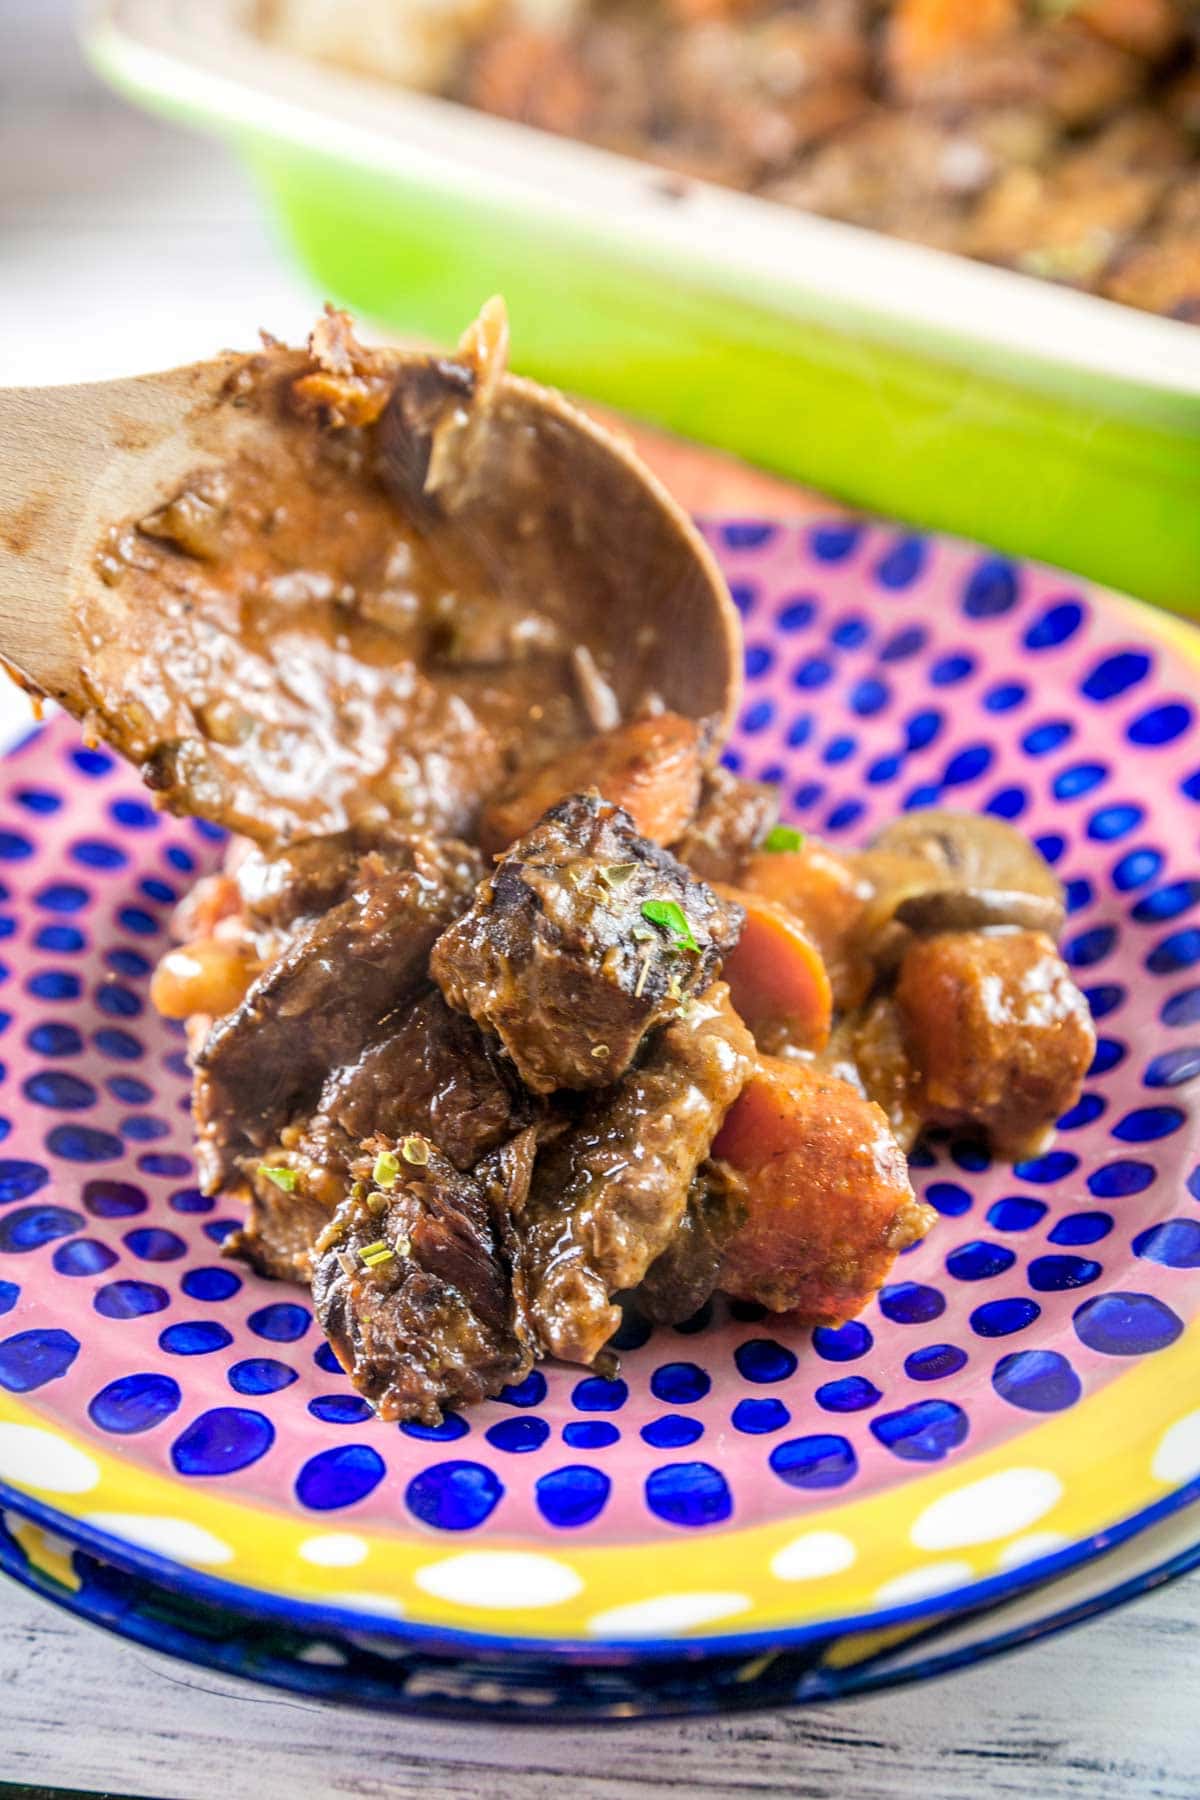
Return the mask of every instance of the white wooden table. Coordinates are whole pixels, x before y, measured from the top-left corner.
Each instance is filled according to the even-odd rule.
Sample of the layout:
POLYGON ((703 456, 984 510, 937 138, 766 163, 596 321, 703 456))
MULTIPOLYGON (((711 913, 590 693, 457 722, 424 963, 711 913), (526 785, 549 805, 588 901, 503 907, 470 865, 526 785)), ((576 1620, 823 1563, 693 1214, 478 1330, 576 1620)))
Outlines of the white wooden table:
MULTIPOLYGON (((512 1795, 522 1800, 627 1800, 628 1795, 837 1797, 842 1800, 978 1800, 1001 1795, 1068 1800, 1196 1800, 1200 1787, 1200 1575, 1091 1626, 937 1683, 861 1701, 788 1714, 584 1730, 430 1724, 334 1710, 169 1663, 84 1627, 13 1586, 0 1584, 0 1782, 171 1800, 279 1800, 382 1796, 445 1800, 512 1795)), ((65 0, 0 0, 0 383, 103 376, 205 356, 220 344, 247 344, 260 324, 297 337, 308 326, 316 299, 285 269, 236 170, 213 147, 141 120, 101 93, 72 52, 65 0)))

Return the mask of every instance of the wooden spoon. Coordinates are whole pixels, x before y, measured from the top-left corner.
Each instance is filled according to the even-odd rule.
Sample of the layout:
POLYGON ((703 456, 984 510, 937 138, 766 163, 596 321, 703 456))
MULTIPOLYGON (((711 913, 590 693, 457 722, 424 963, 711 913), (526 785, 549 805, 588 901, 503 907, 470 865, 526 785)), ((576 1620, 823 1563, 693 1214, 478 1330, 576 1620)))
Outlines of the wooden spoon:
POLYGON ((360 689, 346 675, 346 654, 312 640, 313 665, 298 672, 285 612, 264 613, 258 599, 268 557, 271 593, 307 582, 325 550, 335 563, 386 512, 397 534, 470 556, 532 607, 551 579, 610 647, 609 686, 626 715, 653 692, 669 709, 713 722, 718 743, 730 725, 740 692, 740 629, 723 578, 697 529, 630 449, 555 393, 506 373, 507 321, 492 302, 452 357, 358 349, 341 314, 323 320, 306 352, 275 345, 154 375, 98 384, 0 391, 0 654, 28 690, 52 697, 141 768, 171 810, 196 813, 268 840, 339 829, 382 803, 360 793, 364 762, 395 765, 399 738, 383 742, 376 723, 403 684, 403 644, 374 634, 360 689), (215 615, 204 564, 179 553, 191 535, 154 522, 227 490, 232 470, 235 488, 282 494, 286 528, 254 545, 256 588, 234 571, 215 615), (339 543, 304 554, 295 523, 310 505, 339 543), (337 485, 366 472, 374 486, 359 508, 337 485), (358 708, 353 742, 338 742, 335 723, 358 708), (291 646, 286 677, 271 657, 285 636, 291 646))

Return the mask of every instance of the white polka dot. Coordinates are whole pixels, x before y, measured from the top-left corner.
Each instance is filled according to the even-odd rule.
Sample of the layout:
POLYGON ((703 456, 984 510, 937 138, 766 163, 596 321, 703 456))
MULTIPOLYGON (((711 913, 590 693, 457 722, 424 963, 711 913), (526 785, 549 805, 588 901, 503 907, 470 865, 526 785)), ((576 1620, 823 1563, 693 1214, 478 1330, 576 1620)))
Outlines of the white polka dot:
POLYGON ((577 1595, 584 1585, 574 1570, 549 1557, 523 1552, 483 1551, 462 1553, 415 1571, 414 1584, 436 1598, 468 1606, 504 1610, 557 1605, 577 1595))
POLYGON ((917 1517, 910 1535, 916 1547, 927 1550, 953 1549, 989 1542, 1027 1528, 1051 1510, 1064 1493, 1060 1479, 1049 1471, 1030 1468, 1011 1468, 981 1479, 936 1499, 917 1517))
POLYGON ((1194 1479, 1200 1472, 1200 1410, 1180 1419, 1165 1432, 1153 1459, 1151 1470, 1153 1477, 1161 1482, 1175 1484, 1194 1479))
POLYGON ((0 1427, 0 1479, 10 1480, 24 1488, 35 1488, 49 1492, 75 1494, 88 1492, 100 1483, 100 1469, 93 1459, 48 1430, 14 1423, 2 1423, 0 1427))
POLYGON ((313 1642, 300 1649, 297 1654, 299 1660, 311 1665, 341 1667, 346 1665, 349 1659, 345 1651, 334 1645, 326 1642, 313 1642))
POLYGON ((819 1578, 843 1571, 854 1563, 857 1553, 854 1544, 841 1533, 826 1531, 811 1531, 797 1538, 777 1552, 770 1565, 773 1574, 783 1581, 799 1581, 819 1578))
POLYGON ((975 1575, 971 1565, 964 1561, 945 1561, 913 1570, 887 1581, 877 1589, 875 1597, 880 1602, 902 1604, 944 1591, 972 1580, 975 1575))
POLYGON ((735 1592, 694 1592, 661 1596, 612 1608, 593 1616, 588 1622, 587 1629, 591 1634, 617 1638, 647 1636, 684 1630, 735 1616, 749 1609, 751 1601, 747 1595, 735 1592))
POLYGON ((327 1604, 366 1614, 374 1614, 387 1617, 404 1617, 405 1609, 401 1603, 391 1596, 360 1590, 335 1592, 321 1597, 327 1604))
POLYGON ((85 1522, 96 1529, 162 1556, 191 1564, 218 1565, 233 1560, 235 1553, 232 1547, 206 1529, 187 1521, 161 1516, 111 1512, 96 1512, 86 1515, 85 1522))
POLYGON ((347 1533, 330 1533, 309 1538, 300 1545, 298 1554, 303 1559, 316 1566, 330 1568, 344 1568, 353 1567, 363 1562, 368 1554, 368 1546, 360 1537, 347 1533))
POLYGON ((1027 1533, 1007 1546, 997 1557, 997 1567, 1005 1571, 1044 1556, 1052 1554, 1071 1541, 1064 1533, 1050 1531, 1027 1533))

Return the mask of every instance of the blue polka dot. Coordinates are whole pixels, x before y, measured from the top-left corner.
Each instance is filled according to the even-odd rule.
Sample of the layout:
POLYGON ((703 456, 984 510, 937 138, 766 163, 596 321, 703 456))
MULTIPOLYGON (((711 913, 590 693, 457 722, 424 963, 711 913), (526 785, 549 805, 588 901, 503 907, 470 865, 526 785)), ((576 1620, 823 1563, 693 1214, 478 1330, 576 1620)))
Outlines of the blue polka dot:
POLYGON ((810 783, 795 789, 793 796, 793 802, 798 809, 804 810, 816 804, 823 796, 825 792, 824 785, 817 783, 810 783))
POLYGON ((852 711, 860 717, 872 717, 885 708, 891 700, 891 693, 886 684, 876 678, 867 677, 856 684, 849 695, 849 704, 852 711))
POLYGON ((607 1447, 620 1440, 620 1429, 606 1421, 598 1420, 569 1421, 562 1429, 563 1440, 570 1448, 585 1449, 595 1449, 607 1447))
POLYGON ((943 714, 935 709, 928 709, 912 715, 905 725, 905 741, 908 751, 915 752, 927 747, 935 740, 942 728, 944 721, 943 714))
POLYGON ((1200 1046, 1189 1046, 1162 1053, 1154 1058, 1147 1064, 1143 1078, 1144 1085, 1153 1088, 1162 1088, 1178 1086, 1200 1074, 1200 1046))
POLYGON ((147 1174, 177 1178, 183 1177, 191 1173, 192 1165, 190 1159, 183 1154, 162 1152, 148 1152, 137 1157, 137 1168, 147 1174))
POLYGON ((1185 1123, 1186 1115, 1177 1106, 1161 1105, 1134 1110, 1125 1115, 1112 1129, 1112 1135, 1123 1141, 1135 1143, 1156 1141, 1175 1132, 1185 1123))
POLYGON ((78 1238, 58 1246, 53 1255, 52 1262, 57 1273, 69 1277, 89 1277, 103 1272, 114 1265, 118 1259, 116 1253, 108 1246, 94 1239, 78 1238))
POLYGON ((317 1396, 309 1400, 307 1408, 309 1414, 324 1423, 336 1425, 349 1425, 365 1423, 373 1417, 373 1411, 369 1403, 360 1396, 351 1394, 317 1396))
POLYGON ((119 1137, 95 1128, 65 1124, 54 1127, 47 1135, 46 1144, 52 1153, 68 1161, 89 1163, 107 1160, 115 1160, 123 1156, 124 1148, 119 1137))
POLYGON ((0 1251, 16 1254, 31 1252, 56 1239, 75 1234, 84 1223, 83 1216, 71 1209, 50 1205, 21 1207, 0 1217, 0 1251))
POLYGON ((1200 879, 1186 879, 1170 883, 1144 896, 1131 910, 1130 917, 1137 923, 1164 923, 1179 916, 1200 901, 1200 879))
POLYGON ((995 1201, 987 1213, 988 1223, 998 1230, 1006 1232, 1018 1232, 1032 1228, 1044 1217, 1048 1209, 1044 1202, 1019 1196, 1012 1196, 995 1201))
POLYGON ((961 1407, 944 1400, 929 1400, 914 1403, 895 1412, 879 1416, 870 1423, 871 1432, 884 1447, 903 1460, 929 1462, 941 1460, 966 1439, 969 1428, 968 1417, 961 1407))
POLYGON ((160 823, 160 815, 155 812, 153 808, 138 800, 128 799, 119 799, 112 802, 109 809, 111 815, 118 824, 130 829, 152 829, 160 823))
POLYGON ((853 737, 843 736, 832 739, 822 754, 822 761, 828 765, 834 766, 848 759, 854 752, 857 746, 857 741, 853 737))
POLYGON ((162 1331, 158 1339, 159 1347, 168 1354, 183 1356, 203 1355, 228 1347, 233 1341, 232 1335, 225 1327, 214 1321, 187 1321, 173 1324, 162 1331))
POLYGON ((862 535, 862 527, 854 524, 835 524, 815 527, 809 532, 809 546, 813 555, 822 562, 833 563, 844 561, 854 551, 862 535))
POLYGON ((1034 1158, 1024 1160, 1014 1165, 1014 1173, 1022 1180, 1038 1185, 1048 1185, 1057 1183, 1073 1173, 1079 1166, 1079 1157, 1067 1151, 1055 1150, 1034 1158))
POLYGON ((249 1396, 260 1396, 279 1391, 295 1382, 298 1378, 297 1371, 278 1361, 266 1358, 253 1358, 239 1361, 228 1370, 227 1379, 236 1392, 249 1396))
POLYGON ((989 745, 977 744, 959 752, 946 764, 942 779, 946 787, 966 784, 977 779, 987 771, 993 760, 993 752, 989 745))
POLYGON ((1200 959, 1200 927, 1190 926, 1169 935, 1158 943, 1146 957, 1146 967, 1152 974, 1168 974, 1194 966, 1200 959))
POLYGON ((19 861, 27 858, 33 854, 33 843, 21 834, 11 831, 0 831, 0 860, 19 861))
POLYGON ((1006 683, 995 686, 983 696, 983 705, 988 712, 1001 713, 1011 710, 1022 703, 1027 697, 1027 689, 1022 683, 1006 683))
POLYGON ((980 561, 973 570, 964 589, 962 604, 963 610, 968 616, 978 619, 1001 616, 1012 610, 1018 599, 1018 574, 1015 565, 1001 557, 991 557, 980 561))
POLYGON ((148 1200, 143 1190, 136 1185, 111 1179, 99 1178, 86 1183, 83 1190, 83 1203, 88 1212, 99 1218, 117 1218, 137 1215, 146 1211, 148 1200))
POLYGON ((172 1209, 181 1214, 206 1214, 213 1210, 215 1203, 213 1198, 205 1195, 195 1188, 183 1188, 171 1194, 168 1198, 168 1203, 172 1209))
POLYGON ((488 1427, 485 1435, 488 1442, 496 1449, 511 1454, 522 1454, 538 1450, 544 1445, 550 1434, 550 1427, 540 1417, 520 1415, 503 1419, 488 1427))
POLYGON ((1156 1170, 1152 1164, 1131 1160, 1118 1160, 1093 1171, 1087 1178, 1088 1189, 1096 1198, 1119 1198, 1139 1193, 1152 1184, 1156 1177, 1156 1170))
POLYGON ((274 1427, 264 1415, 249 1409, 222 1407, 203 1412, 174 1441, 171 1448, 172 1464, 184 1476, 216 1476, 236 1472, 256 1462, 267 1452, 274 1440, 274 1427))
POLYGON ((793 1352, 773 1339, 759 1338, 749 1340, 738 1346, 734 1353, 734 1360, 738 1371, 744 1380, 760 1384, 785 1380, 795 1372, 798 1360, 793 1352))
POLYGON ((771 668, 774 658, 772 650, 767 645, 752 645, 746 647, 744 659, 745 673, 748 679, 753 680, 761 678, 771 668))
POLYGON ((142 1057, 144 1053, 143 1046, 136 1037, 116 1027, 106 1027, 95 1032, 93 1041, 102 1054, 118 1060, 136 1060, 142 1057))
POLYGON ((31 1029, 27 1035, 27 1044, 37 1053, 49 1056, 65 1056, 79 1053, 83 1046, 80 1034, 73 1026, 52 1022, 46 1022, 31 1029))
POLYGON ((1039 1304, 1025 1297, 1013 1297, 987 1302, 976 1308, 969 1317, 972 1330, 979 1336, 988 1338, 1006 1336, 1026 1328, 1040 1316, 1041 1309, 1039 1304))
POLYGON ((905 537, 896 541, 875 566, 874 573, 878 582, 889 590, 898 591, 911 585, 921 573, 926 561, 926 546, 923 540, 917 537, 905 537))
POLYGON ((787 745, 791 748, 798 748, 807 743, 812 734, 813 722, 811 714, 803 714, 795 718, 790 725, 786 737, 787 745))
POLYGON ((67 971, 49 970, 31 975, 26 984, 29 993, 38 998, 57 1000, 78 998, 82 989, 79 977, 67 971))
POLYGON ((731 1415, 731 1422, 736 1430, 749 1435, 764 1435, 786 1427, 791 1421, 790 1411, 781 1401, 773 1397, 757 1399, 744 1399, 738 1402, 731 1415))
POLYGON ((1057 774, 1052 784, 1052 791, 1055 798, 1062 801, 1073 800, 1091 792, 1106 780, 1109 772, 1107 765, 1095 762, 1073 765, 1057 774))
POLYGON ((1155 878, 1162 868, 1164 859, 1159 851, 1148 848, 1141 848, 1128 852, 1119 859, 1112 872, 1112 878, 1115 885, 1122 892, 1129 891, 1155 878))
POLYGON ((1031 1260, 1027 1271, 1029 1284, 1037 1292, 1060 1292, 1088 1285, 1102 1274, 1102 1265, 1094 1260, 1067 1254, 1047 1254, 1031 1260))
POLYGON ((99 987, 96 992, 96 1002, 100 1009, 111 1016, 134 1017, 140 1015, 143 1010, 143 1003, 140 997, 130 989, 114 982, 107 982, 99 987))
POLYGON ((63 913, 76 912, 86 907, 89 899, 88 889, 73 883, 52 883, 41 888, 34 896, 36 904, 46 910, 63 913))
POLYGON ((132 1254, 142 1260, 160 1262, 177 1260, 186 1254, 187 1246, 184 1240, 174 1232, 156 1227, 140 1227, 126 1233, 123 1240, 132 1254))
POLYGON ((1108 1104, 1102 1096, 1092 1093, 1084 1093, 1073 1108, 1059 1118, 1058 1127, 1060 1131, 1068 1131, 1088 1126, 1101 1117, 1106 1110, 1108 1104))
POLYGON ((796 667, 791 679, 795 686, 803 690, 814 690, 826 685, 833 673, 833 667, 826 659, 812 656, 796 667))
POLYGON ((711 1389, 711 1379, 705 1370, 691 1362, 678 1362, 660 1366, 653 1372, 650 1382, 651 1391, 655 1398, 669 1405, 685 1405, 700 1401, 711 1389))
POLYGON ((697 1528, 719 1523, 729 1517, 733 1510, 732 1497, 724 1475, 717 1469, 704 1461, 666 1464, 650 1473, 645 1484, 646 1503, 651 1512, 668 1523, 686 1528, 697 1528))
POLYGON ((79 770, 89 777, 98 778, 110 772, 115 767, 115 759, 105 751, 87 747, 79 747, 71 751, 71 759, 79 770))
POLYGON ((913 1282, 903 1282, 886 1285, 880 1290, 878 1301, 881 1312, 894 1323, 905 1324, 926 1323, 940 1316, 945 1311, 945 1298, 936 1288, 913 1282))
POLYGON ((825 823, 827 829, 833 832, 839 832, 850 828, 863 814, 865 810, 863 803, 857 800, 848 800, 839 804, 828 813, 825 823))
POLYGON ((1094 667, 1081 684, 1081 692, 1088 698, 1101 703, 1118 697, 1145 678, 1151 667, 1151 658, 1142 651, 1123 651, 1108 656, 1094 667))
POLYGON ((1170 1307, 1152 1295, 1125 1291, 1096 1296, 1082 1304, 1072 1315, 1075 1331, 1085 1346, 1099 1353, 1116 1356, 1133 1356, 1147 1354, 1167 1347, 1179 1337, 1183 1329, 1183 1323, 1170 1307))
POLYGON ((11 1392, 22 1393, 33 1391, 61 1378, 70 1369, 80 1350, 79 1340, 64 1330, 55 1328, 25 1330, 0 1342, 0 1386, 11 1392))
POLYGON ((232 1218, 208 1221, 203 1228, 205 1234, 213 1243, 221 1244, 232 1234, 240 1228, 240 1221, 232 1218))
POLYGON ((572 1403, 578 1410, 593 1412, 612 1412, 620 1409, 628 1398, 628 1386, 624 1380, 610 1380, 600 1377, 589 1377, 578 1382, 572 1392, 572 1403))
POLYGON ((313 1359, 314 1364, 330 1374, 344 1374, 342 1367, 329 1343, 323 1342, 317 1346, 313 1353, 313 1359))
POLYGON ((825 1410, 840 1413, 845 1413, 863 1410, 876 1404, 882 1397, 881 1391, 870 1381, 861 1376, 847 1376, 823 1384, 815 1390, 815 1400, 825 1410))
POLYGON ((133 1115, 124 1119, 121 1123, 120 1130, 124 1137, 135 1142, 155 1141, 169 1134, 170 1128, 167 1122, 151 1116, 133 1115))
POLYGON ((86 942, 83 932, 73 926, 61 925, 46 925, 39 930, 34 940, 37 947, 56 953, 74 953, 83 949, 86 942))
POLYGON ((1087 1072, 1089 1077, 1095 1077, 1111 1071, 1123 1061, 1127 1054, 1127 1047, 1123 1042, 1108 1037, 1100 1036, 1097 1040, 1093 1058, 1087 1072))
POLYGON ((869 1328, 860 1321, 855 1320, 838 1327, 816 1327, 812 1333, 812 1344, 817 1354, 827 1361, 842 1362, 856 1360, 868 1352, 873 1346, 873 1336, 869 1328))
POLYGON ((188 1270, 182 1278, 181 1289, 190 1298, 205 1301, 223 1301, 237 1293, 243 1285, 241 1277, 229 1269, 218 1267, 201 1267, 188 1270))
POLYGON ((1185 703, 1173 702, 1160 705, 1143 713, 1133 720, 1127 729, 1126 736, 1131 743, 1145 747, 1159 747, 1174 741, 1190 728, 1193 717, 1192 708, 1185 703))
POLYGON ((17 791, 12 797, 25 809, 42 816, 53 814, 61 809, 62 799, 58 794, 44 790, 26 788, 17 791))
POLYGON ((816 609, 813 600, 806 598, 797 598, 785 603, 777 614, 777 623, 784 632, 793 633, 804 629, 810 625, 814 617, 816 609))
POLYGON ((741 722, 741 729, 748 734, 755 734, 765 729, 771 722, 774 716, 774 705, 770 700, 760 699, 752 704, 744 713, 741 722))
POLYGON ((956 684, 970 675, 975 667, 973 658, 963 653, 949 654, 935 663, 930 671, 930 682, 936 686, 947 686, 956 684))
POLYGON ((195 860, 187 850, 181 846, 173 845, 167 848, 165 853, 166 858, 173 868, 185 873, 191 872, 195 867, 195 860))
POLYGON ((169 1305, 169 1297, 166 1291, 158 1285, 134 1280, 117 1280, 97 1290, 93 1298, 93 1307, 103 1316, 114 1319, 131 1319, 161 1311, 169 1305))
POLYGON ((751 583, 730 583, 730 594, 736 608, 743 617, 750 615, 754 609, 757 599, 757 590, 751 583))
POLYGON ((1066 909, 1069 914, 1080 911, 1094 900, 1094 891, 1090 881, 1082 877, 1078 877, 1066 882, 1064 892, 1066 909))
POLYGON ((49 1179, 48 1170, 40 1163, 17 1159, 0 1159, 0 1204, 7 1204, 18 1199, 27 1198, 42 1188, 49 1179))
POLYGON ((924 1347, 909 1354, 905 1360, 905 1372, 911 1379, 924 1382, 945 1378, 955 1373, 965 1365, 968 1359, 966 1353, 956 1346, 948 1344, 935 1344, 924 1347))
POLYGON ((539 1405, 546 1399, 548 1389, 545 1378, 540 1370, 533 1370, 518 1384, 509 1384, 502 1389, 497 1397, 502 1402, 516 1407, 527 1408, 539 1405))
POLYGON ((5 1280, 0 1280, 0 1317, 13 1310, 20 1295, 19 1285, 11 1281, 5 1280))
POLYGON ((1055 1351, 1029 1350, 1011 1353, 998 1361, 992 1375, 993 1389, 1008 1403, 1027 1411, 1042 1413, 1058 1412, 1075 1404, 1082 1392, 1081 1382, 1066 1357, 1055 1351))
POLYGON ((864 618, 852 615, 835 622, 830 632, 830 640, 840 648, 847 649, 859 648, 869 640, 870 628, 864 618))
POLYGON ((106 1432, 123 1435, 133 1435, 152 1429, 177 1412, 182 1396, 178 1383, 168 1376, 150 1372, 126 1375, 110 1382, 95 1395, 88 1406, 88 1414, 93 1423, 106 1432))
POLYGON ((984 811, 990 815, 1010 820, 1018 818, 1027 810, 1029 802, 1028 792, 1021 787, 1009 787, 999 791, 987 801, 984 811))
MULTIPOLYGON (((452 1460, 429 1466, 415 1476, 406 1489, 406 1503, 413 1514, 424 1523, 439 1530, 458 1531, 473 1529, 483 1523, 494 1510, 504 1492, 500 1479, 489 1467, 472 1461, 452 1460)), ((384 1471, 382 1460, 376 1456, 379 1471, 369 1485, 375 1486, 384 1471)), ((302 1491, 301 1498, 308 1504, 313 1504, 302 1491)), ((347 1499, 324 1504, 348 1504, 347 1499)), ((362 1498, 362 1493, 353 1493, 352 1499, 362 1498)))
POLYGON ((1030 729, 1022 739, 1022 746, 1026 753, 1035 757, 1049 753, 1058 748, 1074 734, 1074 727, 1070 721, 1059 719, 1044 722, 1030 729))
POLYGON ((1112 1216, 1106 1212, 1093 1210, 1071 1214, 1060 1219, 1048 1234, 1049 1242, 1061 1246, 1079 1246, 1100 1241, 1110 1234, 1114 1223, 1112 1216))
POLYGON ((1066 849, 1066 840, 1060 833, 1049 833, 1040 835, 1034 839, 1035 846, 1048 864, 1055 866, 1060 860, 1066 849))
POLYGON ((1100 984, 1083 989, 1084 996, 1095 1019, 1099 1020, 1108 1016, 1122 1005, 1127 997, 1125 989, 1118 984, 1100 984))
POLYGON ((97 1098, 96 1090, 91 1084, 78 1077, 61 1071, 53 1070, 39 1072, 27 1078, 23 1085, 23 1090, 27 1098, 37 1104, 59 1110, 79 1110, 92 1106, 97 1098))
POLYGON ((769 1458, 770 1468, 789 1486, 809 1490, 818 1490, 843 1486, 855 1476, 858 1466, 856 1454, 849 1440, 838 1434, 812 1434, 776 1445, 769 1458))
POLYGON ((1088 836, 1095 841, 1108 842, 1125 835, 1143 822, 1144 812, 1141 807, 1131 803, 1122 803, 1098 809, 1090 818, 1087 826, 1088 836))
POLYGON ((428 1425, 415 1421, 404 1421, 399 1428, 403 1434, 412 1438, 424 1441, 451 1442, 469 1434, 470 1427, 462 1415, 446 1410, 438 1426, 428 1425))
POLYGON ((677 1448, 691 1444, 703 1435, 704 1427, 700 1420, 683 1415, 670 1414, 648 1422, 641 1427, 640 1435, 645 1442, 657 1448, 677 1448))
POLYGON ((978 1240, 974 1240, 951 1251, 945 1259, 947 1270, 955 1279, 972 1282, 991 1278, 1008 1270, 1015 1261, 1015 1254, 1009 1247, 978 1240))
POLYGON ((928 640, 928 631, 921 625, 910 625, 902 628, 886 641, 880 650, 879 655, 882 662, 890 664, 910 659, 924 648, 928 640))
POLYGON ((877 785, 893 780, 903 766, 900 755, 892 754, 877 758, 865 772, 868 784, 877 785))
POLYGON ((956 1182, 931 1182, 926 1189, 924 1197, 928 1203, 944 1216, 958 1217, 969 1211, 972 1203, 970 1193, 956 1182))
POLYGON ((586 1465, 568 1465, 541 1476, 534 1485, 534 1497, 538 1510, 550 1525, 559 1529, 579 1528, 593 1521, 603 1510, 610 1496, 612 1484, 610 1478, 601 1471, 586 1465))
POLYGON ((1161 1007, 1160 1018, 1163 1023, 1174 1028, 1200 1023, 1200 987, 1192 987, 1173 996, 1161 1007))
POLYGON ((1131 1246, 1138 1257, 1168 1268, 1179 1269, 1192 1269, 1200 1266, 1200 1224, 1190 1219, 1176 1218, 1161 1222, 1137 1234, 1131 1246))
POLYGON ((311 1323, 311 1314, 305 1306, 291 1302, 275 1302, 257 1310, 249 1316, 246 1323, 254 1334, 269 1341, 285 1343, 295 1342, 304 1336, 311 1323))
POLYGON ((68 853, 72 860, 85 867, 106 870, 118 868, 126 865, 128 861, 126 853, 118 846, 103 840, 85 839, 76 842, 70 846, 68 853))
POLYGON ((1078 630, 1084 618, 1084 610, 1078 602, 1069 599, 1052 606, 1043 612, 1026 630, 1023 641, 1026 648, 1032 651, 1054 648, 1070 639, 1078 630))

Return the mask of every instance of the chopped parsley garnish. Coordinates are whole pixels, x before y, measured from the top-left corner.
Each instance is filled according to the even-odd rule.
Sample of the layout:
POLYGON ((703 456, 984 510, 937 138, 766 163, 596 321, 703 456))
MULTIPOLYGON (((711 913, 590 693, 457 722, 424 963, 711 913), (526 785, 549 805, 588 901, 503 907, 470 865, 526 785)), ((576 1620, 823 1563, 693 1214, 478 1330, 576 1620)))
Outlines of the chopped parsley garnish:
POLYGON ((399 1161, 393 1153, 384 1150, 376 1158, 372 1170, 372 1179, 377 1186, 384 1189, 393 1189, 399 1174, 399 1161))
POLYGON ((359 1257, 366 1267, 372 1269, 395 1258, 395 1252, 383 1239, 359 1249, 359 1257))
POLYGON ((642 904, 640 910, 643 917, 670 934, 670 948, 683 949, 698 953, 700 949, 681 906, 675 901, 651 900, 642 904))
POLYGON ((264 1165, 259 1165, 258 1173, 270 1181, 285 1193, 294 1193, 299 1185, 299 1176, 297 1172, 287 1167, 275 1167, 264 1165))
POLYGON ((805 840, 804 833, 792 826, 785 824, 776 824, 767 835, 763 842, 763 847, 766 851, 774 853, 798 851, 802 848, 805 840))

